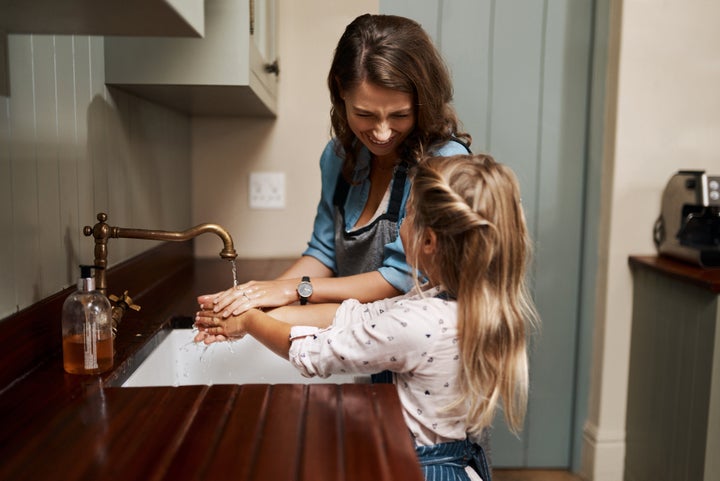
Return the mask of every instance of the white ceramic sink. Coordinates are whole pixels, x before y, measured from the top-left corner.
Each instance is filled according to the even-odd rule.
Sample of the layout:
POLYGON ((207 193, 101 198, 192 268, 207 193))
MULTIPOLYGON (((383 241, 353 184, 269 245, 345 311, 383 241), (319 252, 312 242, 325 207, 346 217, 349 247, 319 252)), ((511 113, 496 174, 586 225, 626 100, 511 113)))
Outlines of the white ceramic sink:
POLYGON ((369 376, 335 375, 325 379, 317 377, 305 378, 286 360, 279 357, 250 336, 237 341, 216 343, 208 346, 194 343, 193 338, 196 332, 191 329, 173 329, 168 335, 150 354, 121 386, 126 387, 234 384, 331 383, 339 384, 361 382, 369 382, 369 376))

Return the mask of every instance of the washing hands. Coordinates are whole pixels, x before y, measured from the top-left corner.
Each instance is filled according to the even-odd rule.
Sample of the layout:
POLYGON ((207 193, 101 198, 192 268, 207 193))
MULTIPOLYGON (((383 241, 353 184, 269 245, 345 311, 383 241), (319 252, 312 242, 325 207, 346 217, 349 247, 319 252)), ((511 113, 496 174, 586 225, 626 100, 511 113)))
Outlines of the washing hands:
POLYGON ((251 315, 252 310, 248 311, 236 316, 223 317, 222 313, 214 312, 211 306, 209 309, 201 305, 200 310, 196 313, 194 327, 198 329, 198 333, 194 336, 194 341, 198 343, 211 344, 217 342, 241 339, 247 332, 245 325, 247 318, 251 315))

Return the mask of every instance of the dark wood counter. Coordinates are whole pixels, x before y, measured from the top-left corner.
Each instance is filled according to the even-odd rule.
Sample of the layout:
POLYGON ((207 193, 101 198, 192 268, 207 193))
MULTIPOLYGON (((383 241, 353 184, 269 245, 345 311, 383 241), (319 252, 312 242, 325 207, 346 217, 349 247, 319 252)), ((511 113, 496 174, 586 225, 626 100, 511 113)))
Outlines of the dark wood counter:
POLYGON ((632 268, 646 268, 673 278, 684 281, 715 293, 720 293, 720 268, 704 268, 685 262, 664 256, 629 256, 629 263, 632 268))
POLYGON ((276 385, 259 384, 144 388, 110 388, 92 387, 47 419, 33 419, 14 430, 11 442, 2 447, 1 480, 81 480, 223 480, 418 480, 422 479, 400 411, 399 402, 393 385, 348 384, 276 385))
POLYGON ((676 481, 716 481, 720 472, 720 402, 720 268, 705 269, 665 257, 646 256, 630 258, 633 281, 632 321, 625 435, 625 479, 642 480, 669 479, 676 481))
MULTIPOLYGON (((242 480, 422 480, 421 474, 393 385, 231 385, 137 388, 108 387, 120 384, 152 349, 148 342, 179 318, 187 320, 195 310, 195 295, 219 290, 231 284, 231 270, 226 260, 194 260, 190 243, 164 245, 107 272, 110 293, 127 289, 143 310, 126 314, 117 333, 115 369, 100 376, 74 376, 63 372, 60 342, 60 307, 72 288, 0 322, 0 480, 44 479, 85 480, 237 479, 242 480)), ((289 263, 247 260, 238 262, 239 280, 273 277, 289 263)))

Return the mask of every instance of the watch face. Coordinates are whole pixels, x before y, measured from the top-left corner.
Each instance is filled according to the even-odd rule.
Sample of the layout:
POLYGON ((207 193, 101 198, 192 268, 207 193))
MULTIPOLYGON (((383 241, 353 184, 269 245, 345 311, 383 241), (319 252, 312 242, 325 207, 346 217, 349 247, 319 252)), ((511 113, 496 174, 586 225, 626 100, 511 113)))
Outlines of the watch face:
POLYGON ((302 297, 308 297, 312 294, 313 290, 311 284, 307 282, 301 282, 298 286, 297 290, 298 290, 299 295, 302 297))

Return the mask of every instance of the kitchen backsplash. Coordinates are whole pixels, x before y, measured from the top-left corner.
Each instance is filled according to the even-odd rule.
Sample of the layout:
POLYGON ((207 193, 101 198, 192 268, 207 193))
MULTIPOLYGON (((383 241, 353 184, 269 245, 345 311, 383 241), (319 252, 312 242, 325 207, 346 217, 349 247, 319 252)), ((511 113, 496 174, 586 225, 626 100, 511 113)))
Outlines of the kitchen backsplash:
MULTIPOLYGON (((94 224, 97 212, 108 212, 110 225, 159 229, 185 229, 191 225, 191 121, 187 116, 105 86, 103 37, 34 35, 8 35, 8 52, 10 96, 0 96, 0 272, 0 319, 74 283, 78 263, 91 263, 93 259, 93 241, 82 234, 82 226, 94 224)), ((112 239, 108 265, 114 265, 157 244, 147 241, 112 239)))

